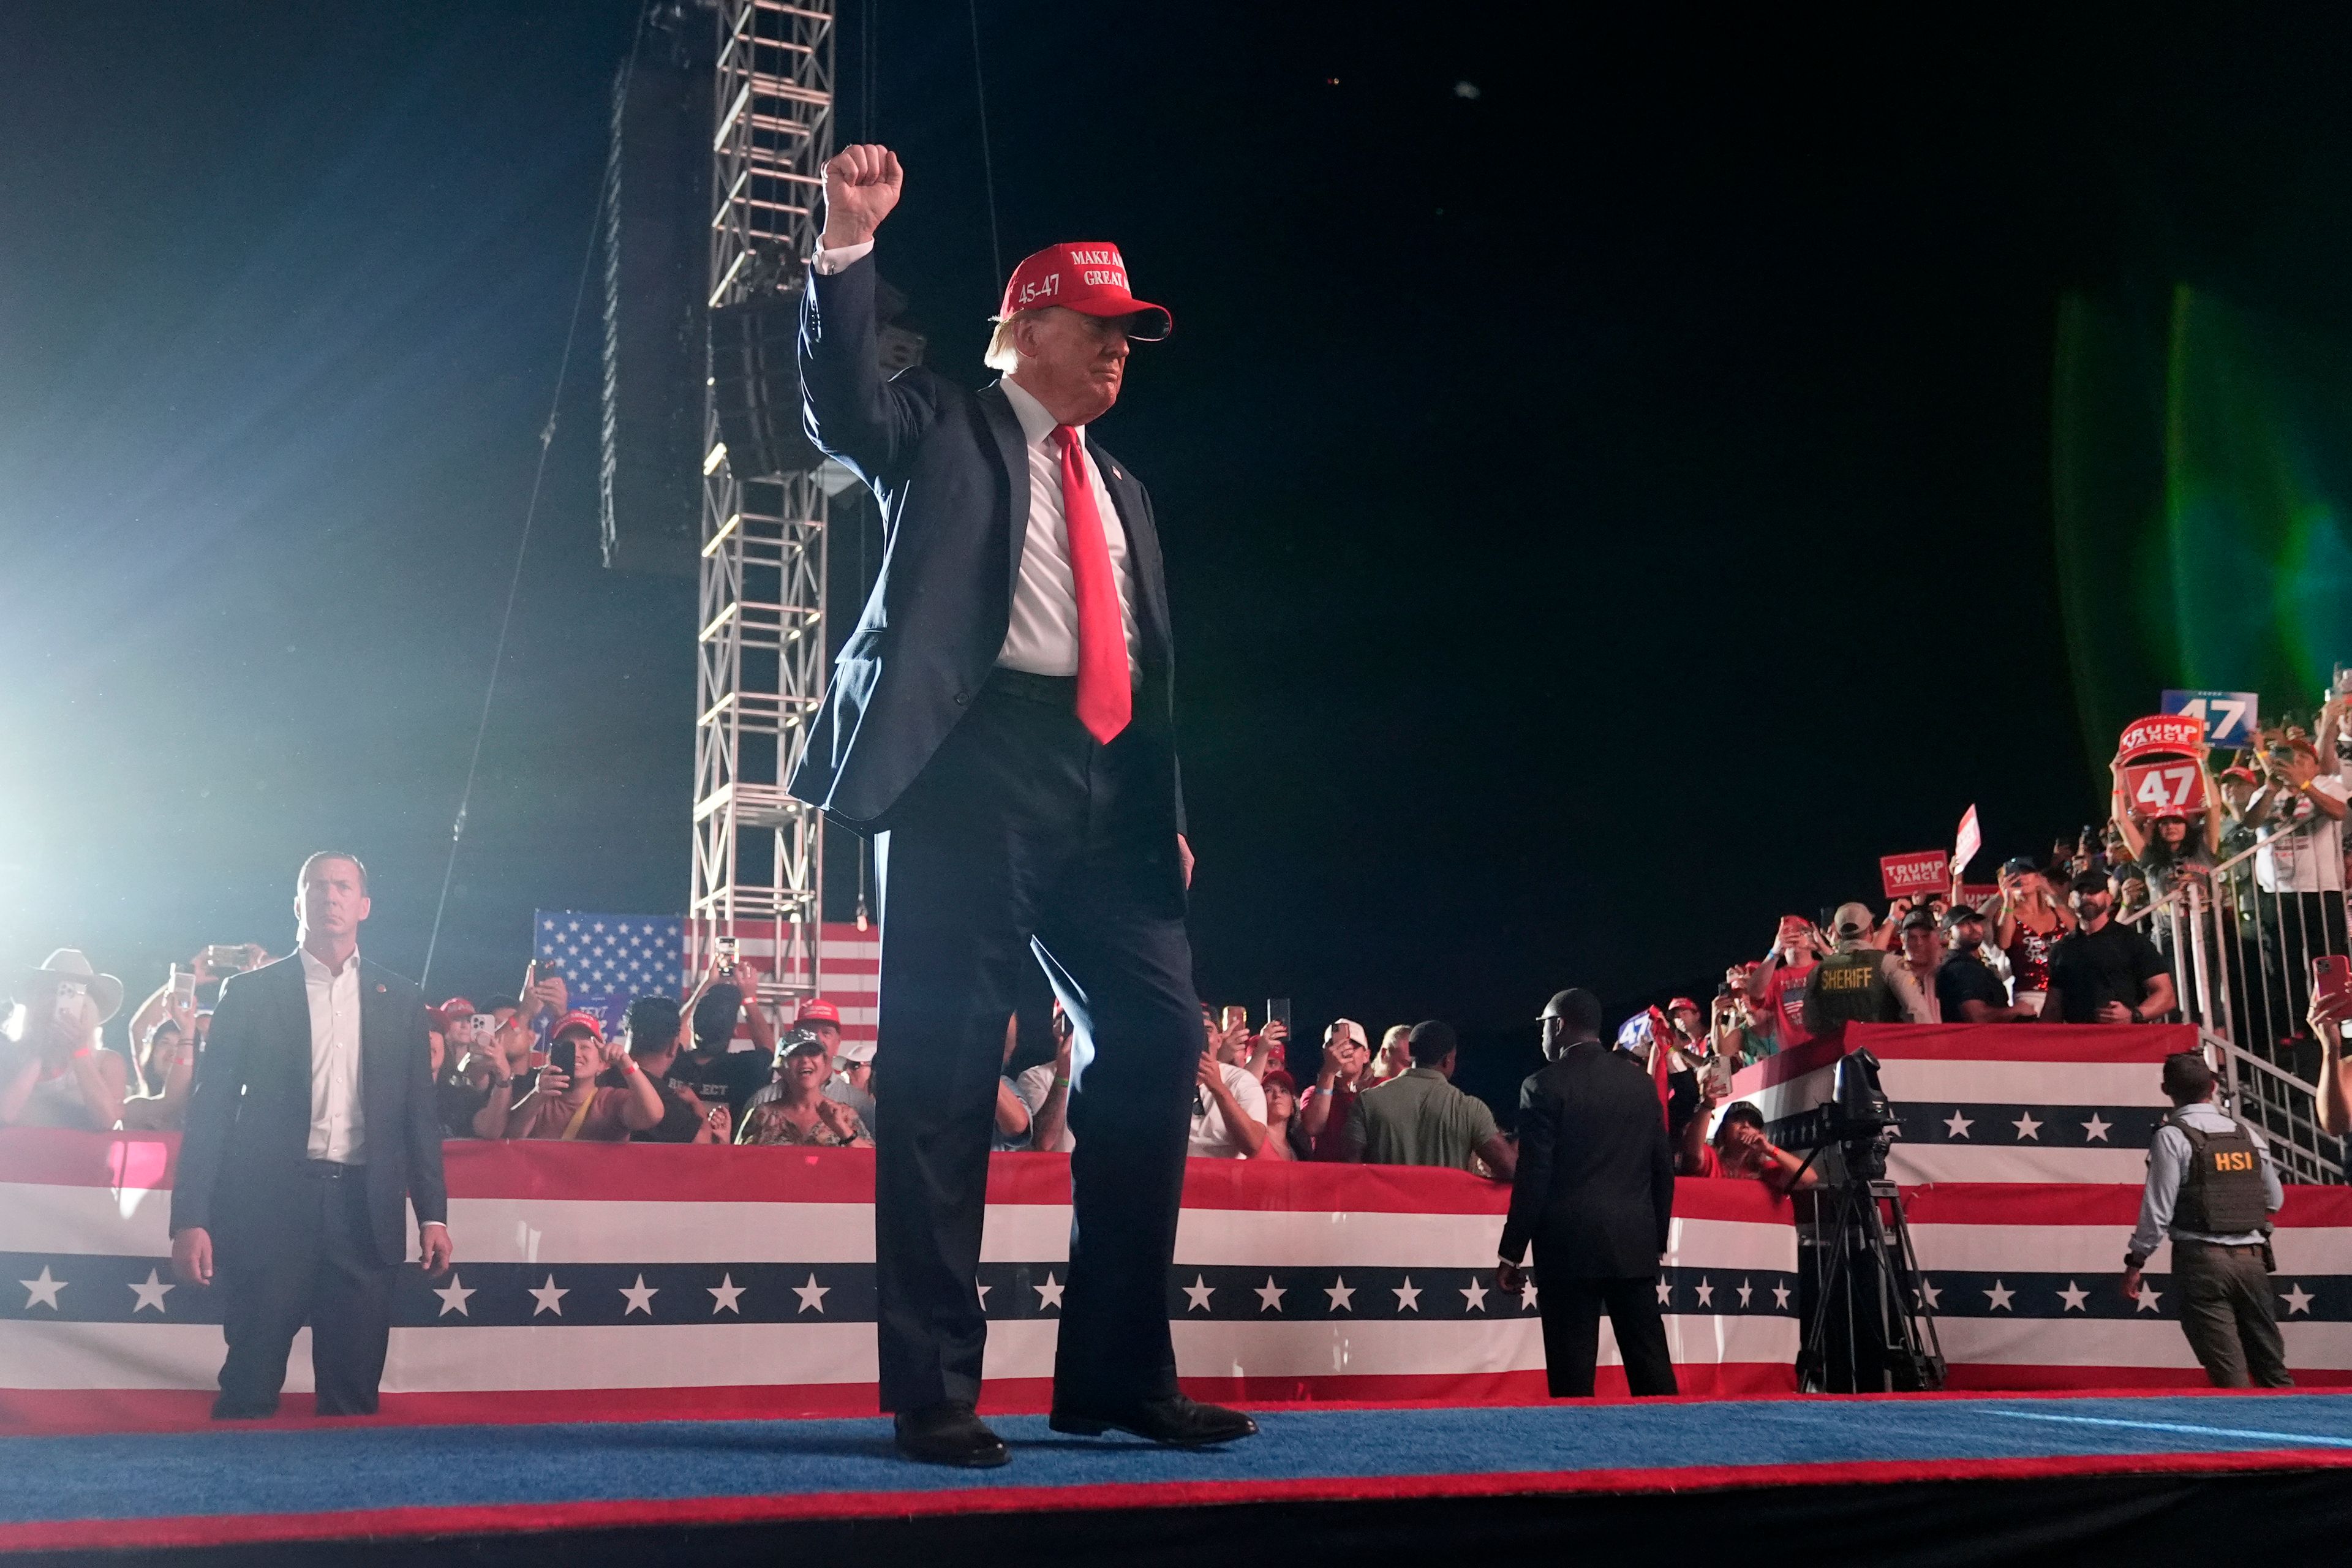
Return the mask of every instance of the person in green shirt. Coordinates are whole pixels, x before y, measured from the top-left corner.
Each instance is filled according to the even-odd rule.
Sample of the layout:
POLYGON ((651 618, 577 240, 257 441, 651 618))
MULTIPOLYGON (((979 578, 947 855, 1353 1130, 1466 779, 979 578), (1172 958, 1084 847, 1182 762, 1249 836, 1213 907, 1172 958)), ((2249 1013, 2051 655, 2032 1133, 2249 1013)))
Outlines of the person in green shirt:
POLYGON ((1469 1171, 1474 1153, 1499 1181, 1510 1181, 1516 1169, 1516 1152, 1498 1131, 1488 1106, 1451 1083, 1459 1054, 1455 1032, 1444 1022, 1432 1020, 1414 1026, 1406 1042, 1412 1065, 1401 1075, 1360 1093, 1349 1112, 1345 1135, 1349 1156, 1364 1163, 1441 1166, 1469 1171))

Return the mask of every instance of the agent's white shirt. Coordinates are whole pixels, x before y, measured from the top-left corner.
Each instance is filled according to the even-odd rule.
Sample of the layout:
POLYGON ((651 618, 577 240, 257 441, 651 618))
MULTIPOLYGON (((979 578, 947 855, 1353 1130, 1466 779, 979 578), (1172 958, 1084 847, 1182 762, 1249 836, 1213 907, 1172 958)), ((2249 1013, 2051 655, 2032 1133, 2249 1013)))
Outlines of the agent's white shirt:
POLYGON ((309 1158, 350 1164, 364 1163, 366 1129, 361 1097, 360 962, 356 948, 340 971, 333 971, 305 949, 299 952, 305 979, 310 1025, 310 1123, 308 1148, 309 1158))

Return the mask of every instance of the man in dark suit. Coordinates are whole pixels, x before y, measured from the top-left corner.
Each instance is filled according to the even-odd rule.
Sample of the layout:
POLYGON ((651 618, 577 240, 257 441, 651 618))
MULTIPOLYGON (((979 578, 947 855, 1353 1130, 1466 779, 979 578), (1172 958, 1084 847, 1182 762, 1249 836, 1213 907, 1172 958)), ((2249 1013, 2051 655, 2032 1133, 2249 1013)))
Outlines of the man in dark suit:
POLYGON ((299 944, 294 956, 233 978, 223 987, 198 1068, 173 1182, 171 1226, 175 1272, 193 1285, 221 1285, 226 1352, 214 1417, 265 1417, 277 1410, 293 1337, 306 1322, 312 1328, 315 1406, 320 1415, 373 1415, 387 1349, 395 1279, 407 1250, 406 1206, 415 1204, 424 1269, 441 1274, 452 1259, 425 1005, 416 985, 359 957, 357 930, 370 911, 365 868, 350 854, 320 852, 304 862, 297 883, 299 944))
POLYGON ((1633 1394, 1674 1394, 1678 1389, 1657 1300, 1658 1263, 1668 1247, 1674 1193, 1673 1159, 1654 1081, 1635 1059, 1600 1042, 1601 1005, 1589 992, 1574 988, 1556 994, 1542 1015, 1543 1049, 1550 1063, 1523 1084, 1518 1125, 1518 1165, 1499 1253, 1498 1284, 1515 1293, 1525 1284, 1522 1266, 1532 1240, 1537 1302, 1541 1314, 1549 1393, 1555 1397, 1590 1397, 1594 1392, 1600 1315, 1608 1311, 1633 1394))
POLYGON ((895 153, 853 145, 825 166, 826 223, 805 292, 799 359, 807 425, 818 445, 866 479, 886 512, 884 563, 791 778, 792 793, 875 839, 884 911, 876 1097, 890 1106, 878 1129, 876 1206, 880 1398, 909 1458, 968 1467, 1004 1463, 1006 1447, 974 1414, 987 1328, 976 1289, 987 1163, 1006 1021, 1018 1005, 1023 966, 1042 963, 1078 1033, 1072 1099, 1074 1236, 1057 1349, 1053 1427, 1087 1435, 1113 1428, 1189 1447, 1252 1434, 1248 1418, 1179 1394, 1165 1300, 1202 1037, 1184 918, 1190 867, 1173 735, 1172 646, 1160 553, 1147 492, 1087 428, 1116 402, 1132 339, 1165 336, 1169 312, 1133 298, 1114 247, 1066 244, 1028 258, 1013 275, 987 359, 1005 378, 975 394, 919 366, 885 382, 876 350, 874 235, 902 189, 895 153))

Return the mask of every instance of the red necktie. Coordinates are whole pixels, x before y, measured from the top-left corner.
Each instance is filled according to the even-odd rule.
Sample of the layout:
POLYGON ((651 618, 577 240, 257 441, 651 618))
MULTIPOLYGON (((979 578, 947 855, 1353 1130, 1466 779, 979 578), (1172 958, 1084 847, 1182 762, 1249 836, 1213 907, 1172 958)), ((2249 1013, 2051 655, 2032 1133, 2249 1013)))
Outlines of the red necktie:
POLYGON ((1129 725, 1132 709, 1128 655, 1119 602, 1100 515, 1076 429, 1058 425, 1052 433, 1060 449, 1060 472, 1077 626, 1076 716, 1099 742, 1107 744, 1129 725))

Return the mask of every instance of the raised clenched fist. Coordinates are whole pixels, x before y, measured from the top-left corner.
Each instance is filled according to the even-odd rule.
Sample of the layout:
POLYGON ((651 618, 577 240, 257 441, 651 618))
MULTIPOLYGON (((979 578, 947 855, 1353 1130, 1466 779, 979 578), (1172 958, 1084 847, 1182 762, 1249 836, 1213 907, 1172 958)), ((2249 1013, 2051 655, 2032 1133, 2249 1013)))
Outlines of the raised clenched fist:
POLYGON ((820 242, 824 248, 834 249, 866 243, 898 203, 902 190, 903 174, 895 153, 879 144, 853 144, 837 153, 824 167, 826 210, 825 226, 820 242))

